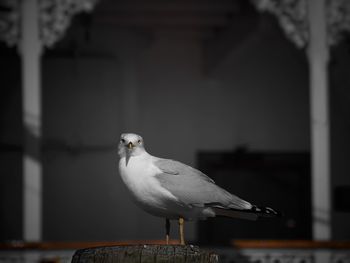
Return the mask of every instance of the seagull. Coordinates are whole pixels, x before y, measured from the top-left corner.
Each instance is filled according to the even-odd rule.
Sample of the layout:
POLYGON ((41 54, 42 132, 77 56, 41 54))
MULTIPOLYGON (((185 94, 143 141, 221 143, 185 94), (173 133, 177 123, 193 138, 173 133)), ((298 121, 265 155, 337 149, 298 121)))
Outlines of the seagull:
POLYGON ((256 220, 261 217, 273 217, 280 216, 281 213, 269 207, 259 207, 232 194, 220 187, 209 177, 200 171, 187 165, 175 160, 160 158, 153 156, 145 150, 143 138, 139 135, 132 133, 121 133, 118 151, 120 157, 119 164, 119 172, 123 181, 130 192, 132 197, 138 206, 145 211, 155 216, 165 218, 166 236, 165 238, 166 244, 169 244, 170 220, 178 220, 179 228, 180 244, 185 246, 184 229, 184 222, 191 220, 206 219, 211 217, 220 216, 252 220, 256 220))

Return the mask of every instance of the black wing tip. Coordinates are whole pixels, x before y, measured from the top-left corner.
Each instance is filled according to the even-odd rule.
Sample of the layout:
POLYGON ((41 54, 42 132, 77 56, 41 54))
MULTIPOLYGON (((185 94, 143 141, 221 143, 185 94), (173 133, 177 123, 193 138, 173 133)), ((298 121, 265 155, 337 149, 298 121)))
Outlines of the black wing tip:
POLYGON ((261 207, 254 205, 253 205, 251 209, 251 211, 257 214, 258 214, 259 217, 283 217, 283 213, 277 210, 273 209, 269 207, 261 207))

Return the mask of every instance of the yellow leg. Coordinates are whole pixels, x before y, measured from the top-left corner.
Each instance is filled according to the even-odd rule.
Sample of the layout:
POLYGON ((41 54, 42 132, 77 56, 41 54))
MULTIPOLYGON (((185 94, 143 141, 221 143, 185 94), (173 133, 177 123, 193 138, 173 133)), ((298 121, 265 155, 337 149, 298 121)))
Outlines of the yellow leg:
POLYGON ((166 242, 167 246, 169 244, 170 234, 170 221, 167 217, 166 220, 166 242))
POLYGON ((180 243, 181 245, 185 245, 184 234, 184 220, 181 216, 179 219, 179 227, 180 239, 180 243))

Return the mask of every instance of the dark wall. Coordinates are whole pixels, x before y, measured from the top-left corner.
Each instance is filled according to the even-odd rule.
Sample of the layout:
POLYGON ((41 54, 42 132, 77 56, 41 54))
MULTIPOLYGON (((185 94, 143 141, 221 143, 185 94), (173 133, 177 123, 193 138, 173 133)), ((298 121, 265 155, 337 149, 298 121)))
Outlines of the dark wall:
POLYGON ((122 217, 122 211, 115 208, 116 199, 120 198, 121 193, 113 191, 119 182, 116 173, 116 147, 121 130, 119 125, 121 112, 118 95, 118 83, 120 79, 118 73, 118 63, 112 59, 86 58, 57 58, 55 59, 43 59, 43 107, 44 161, 43 180, 44 190, 43 195, 44 219, 43 231, 45 240, 111 240, 119 234, 113 227, 122 217))
POLYGON ((232 152, 199 152, 198 157, 198 164, 200 169, 206 173, 211 174, 217 185, 225 187, 229 191, 234 193, 238 196, 253 203, 258 206, 267 206, 281 212, 283 216, 275 218, 261 218, 255 221, 218 217, 199 222, 198 240, 200 243, 213 245, 217 244, 228 245, 234 239, 245 239, 249 238, 258 240, 295 239, 299 240, 312 238, 311 215, 310 154, 301 152, 248 152, 242 148, 232 152))
MULTIPOLYGON (((209 75, 203 68, 206 59, 203 53, 202 31, 194 29, 155 29, 151 31, 97 27, 91 29, 89 42, 69 32, 66 39, 43 58, 43 89, 44 181, 44 240, 93 240, 164 239, 163 220, 146 214, 133 204, 117 172, 116 144, 121 132, 137 132, 144 136, 147 150, 153 155, 176 159, 195 166, 197 151, 231 150, 242 144, 253 150, 307 151, 309 147, 309 131, 307 65, 304 52, 296 49, 284 36, 273 18, 269 17, 244 43, 229 53, 209 75), (77 50, 72 49, 71 41, 75 43, 77 50)), ((186 226, 187 239, 192 240, 196 239, 196 225, 191 223, 186 226)))
MULTIPOLYGON (((231 50, 210 72, 203 70, 206 60, 202 31, 193 29, 149 30, 120 29, 93 25, 87 38, 86 31, 75 21, 64 39, 51 51, 46 50, 42 61, 43 105, 43 159, 44 163, 43 226, 44 240, 102 240, 163 238, 162 220, 151 217, 134 206, 117 172, 116 143, 121 132, 136 131, 145 137, 147 149, 154 155, 172 158, 194 165, 197 151, 231 150, 243 145, 252 150, 309 151, 309 106, 307 64, 304 50, 297 50, 284 36, 276 21, 270 16, 266 16, 244 41, 231 50), (124 92, 130 89, 134 91, 129 98, 124 92), (134 116, 132 126, 128 116, 134 116)), ((1 43, 0 52, 1 85, 0 90, 0 240, 22 239, 22 132, 20 60, 16 49, 10 49, 1 43)), ((339 186, 350 186, 348 158, 350 123, 349 62, 350 58, 348 45, 345 41, 333 49, 330 70, 332 172, 332 190, 339 186)), ((345 239, 349 237, 349 212, 337 210, 333 213, 333 238, 345 239)), ((196 238, 196 226, 190 225, 186 230, 190 239, 196 238)))
POLYGON ((330 101, 331 105, 330 109, 331 127, 331 163, 332 183, 333 203, 334 207, 332 220, 333 232, 334 237, 341 239, 349 239, 350 233, 350 227, 349 223, 350 219, 350 209, 349 205, 343 209, 337 209, 337 207, 343 203, 347 204, 350 197, 349 189, 350 183, 350 168, 349 164, 350 150, 350 67, 350 48, 349 41, 344 40, 342 43, 332 49, 332 56, 329 69, 330 75, 330 101), (337 188, 346 186, 347 191, 342 199, 335 199, 337 188), (341 203, 338 205, 336 201, 341 203))
POLYGON ((20 60, 15 48, 11 49, 5 46, 2 42, 0 48, 0 128, 0 217, 0 241, 11 240, 16 239, 20 240, 22 237, 22 118, 21 105, 22 101, 21 90, 21 77, 20 60))

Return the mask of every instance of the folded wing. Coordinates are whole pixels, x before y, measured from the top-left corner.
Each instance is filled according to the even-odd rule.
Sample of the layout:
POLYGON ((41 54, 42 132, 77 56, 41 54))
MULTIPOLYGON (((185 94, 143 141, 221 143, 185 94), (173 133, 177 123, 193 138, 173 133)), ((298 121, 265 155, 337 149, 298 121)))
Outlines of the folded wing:
POLYGON ((215 184, 214 181, 200 171, 189 166, 176 161, 164 159, 160 159, 155 162, 155 165, 163 172, 155 176, 162 186, 176 196, 180 202, 187 206, 210 207, 214 207, 228 209, 232 208, 235 209, 249 209, 253 206, 248 202, 228 192, 215 184))

